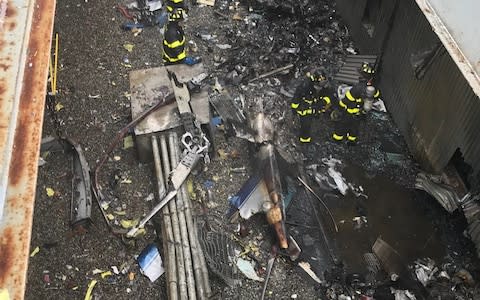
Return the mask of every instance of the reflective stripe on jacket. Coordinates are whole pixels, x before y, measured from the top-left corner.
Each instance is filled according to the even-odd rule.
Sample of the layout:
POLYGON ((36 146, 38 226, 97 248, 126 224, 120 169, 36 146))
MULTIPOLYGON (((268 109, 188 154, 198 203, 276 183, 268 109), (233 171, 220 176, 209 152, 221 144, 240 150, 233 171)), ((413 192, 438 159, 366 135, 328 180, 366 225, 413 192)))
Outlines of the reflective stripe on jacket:
POLYGON ((163 58, 165 62, 175 63, 180 61, 186 58, 185 43, 185 36, 183 30, 179 24, 174 22, 170 22, 166 25, 164 38, 163 43, 163 58))
POLYGON ((345 95, 344 99, 339 101, 339 105, 347 111, 347 113, 352 114, 359 114, 361 109, 363 105, 363 99, 360 97, 356 98, 352 94, 350 90, 348 90, 345 95))

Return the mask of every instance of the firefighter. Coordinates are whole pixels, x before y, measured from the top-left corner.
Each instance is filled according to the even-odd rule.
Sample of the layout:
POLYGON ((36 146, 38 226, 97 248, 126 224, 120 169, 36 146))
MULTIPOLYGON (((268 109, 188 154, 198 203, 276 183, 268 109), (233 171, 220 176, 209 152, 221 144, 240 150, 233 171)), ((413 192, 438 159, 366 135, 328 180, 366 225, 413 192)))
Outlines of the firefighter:
POLYGON ((186 52, 185 48, 186 40, 185 35, 183 29, 180 24, 180 22, 183 18, 183 11, 179 10, 180 11, 175 10, 169 14, 169 21, 166 25, 164 33, 163 48, 163 60, 165 64, 174 64, 183 63, 186 57, 186 52))
POLYGON ((300 123, 299 142, 302 144, 307 144, 312 141, 311 132, 311 127, 314 119, 317 115, 326 111, 330 106, 332 102, 333 94, 327 86, 328 81, 324 73, 323 69, 315 69, 306 73, 306 76, 296 88, 291 104, 291 108, 299 115, 300 123))
MULTIPOLYGON (((332 135, 333 140, 338 142, 346 140, 351 144, 355 144, 358 139, 358 132, 361 115, 364 112, 363 107, 367 94, 367 87, 373 85, 375 71, 369 63, 363 63, 359 71, 361 77, 359 82, 346 92, 344 99, 339 99, 338 106, 338 110, 332 113, 332 117, 336 122, 334 131, 332 135)), ((375 88, 373 95, 373 99, 378 99, 380 95, 380 91, 375 88)))
POLYGON ((187 56, 186 51, 186 40, 184 32, 182 27, 180 23, 183 19, 183 10, 174 9, 169 15, 169 20, 166 26, 164 31, 163 50, 163 60, 165 65, 168 65, 184 63, 190 66, 201 62, 201 57, 195 57, 187 56))

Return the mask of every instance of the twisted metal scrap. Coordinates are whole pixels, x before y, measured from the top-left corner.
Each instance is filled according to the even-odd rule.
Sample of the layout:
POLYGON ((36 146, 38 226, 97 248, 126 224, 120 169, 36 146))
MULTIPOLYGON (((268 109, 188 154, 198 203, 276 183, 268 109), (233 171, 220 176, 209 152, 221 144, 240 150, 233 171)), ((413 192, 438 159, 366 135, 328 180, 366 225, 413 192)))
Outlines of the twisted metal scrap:
POLYGON ((454 211, 458 208, 458 204, 460 200, 458 195, 452 188, 447 185, 440 183, 436 176, 430 175, 423 173, 419 173, 416 179, 415 188, 423 190, 432 196, 450 213, 454 211))

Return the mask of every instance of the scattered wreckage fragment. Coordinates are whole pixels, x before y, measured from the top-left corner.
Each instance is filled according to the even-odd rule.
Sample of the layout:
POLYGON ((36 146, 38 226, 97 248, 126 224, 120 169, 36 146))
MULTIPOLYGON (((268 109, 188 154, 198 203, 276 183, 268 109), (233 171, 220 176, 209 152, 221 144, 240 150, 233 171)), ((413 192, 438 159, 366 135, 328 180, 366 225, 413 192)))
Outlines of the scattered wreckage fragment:
POLYGON ((190 93, 186 84, 179 82, 174 72, 168 71, 169 78, 171 79, 173 89, 174 89, 175 98, 182 122, 186 133, 182 135, 181 141, 187 152, 172 172, 169 180, 168 191, 161 201, 135 226, 127 233, 127 237, 133 237, 137 231, 141 228, 164 206, 177 195, 181 186, 197 164, 202 156, 207 163, 209 160, 208 151, 210 143, 197 121, 190 105, 190 93))
POLYGON ((459 208, 461 208, 468 224, 468 233, 477 250, 477 256, 480 257, 480 194, 470 191, 468 193, 466 188, 461 182, 456 173, 452 176, 449 176, 445 174, 439 175, 434 175, 422 172, 417 175, 415 186, 415 188, 425 191, 437 200, 442 207, 451 214, 459 208))
POLYGON ((189 89, 185 83, 179 81, 174 71, 166 69, 173 89, 181 124, 185 132, 179 140, 176 130, 171 130, 162 134, 158 142, 155 131, 150 137, 158 189, 158 195, 161 200, 156 205, 143 219, 126 234, 127 237, 135 237, 136 233, 158 212, 162 209, 162 232, 166 257, 167 290, 170 299, 178 299, 188 295, 188 299, 205 299, 210 296, 211 292, 205 258, 197 236, 197 229, 192 217, 191 204, 184 183, 201 158, 208 164, 210 143, 202 129, 191 106, 189 89), (180 140, 185 150, 181 155, 180 148, 180 140))
POLYGON ((119 229, 114 229, 110 223, 105 211, 102 207, 102 203, 109 203, 110 201, 105 193, 103 193, 102 188, 99 182, 99 178, 102 167, 107 160, 110 155, 120 142, 123 138, 129 131, 143 120, 149 115, 160 108, 170 103, 174 100, 174 94, 170 94, 163 96, 159 102, 142 113, 123 128, 118 132, 114 139, 109 146, 107 150, 102 158, 97 164, 92 175, 92 190, 101 211, 107 224, 112 231, 117 233, 124 233, 123 231, 119 232, 119 229))
POLYGON ((92 200, 91 183, 89 174, 90 170, 80 145, 67 138, 59 138, 47 137, 42 140, 41 148, 41 152, 54 152, 63 151, 64 153, 72 155, 72 197, 70 209, 70 218, 71 226, 75 229, 78 227, 86 228, 90 223, 92 200))
POLYGON ((248 219, 252 215, 259 212, 264 212, 268 223, 272 226, 276 234, 280 249, 286 251, 292 260, 296 259, 301 251, 297 244, 292 237, 287 234, 285 226, 285 212, 283 191, 281 181, 277 160, 277 156, 275 148, 273 144, 274 132, 271 121, 262 113, 258 113, 252 121, 250 129, 245 130, 247 139, 258 146, 258 150, 256 154, 256 166, 258 166, 256 173, 250 180, 248 180, 235 199, 231 201, 240 211, 240 215, 248 219))

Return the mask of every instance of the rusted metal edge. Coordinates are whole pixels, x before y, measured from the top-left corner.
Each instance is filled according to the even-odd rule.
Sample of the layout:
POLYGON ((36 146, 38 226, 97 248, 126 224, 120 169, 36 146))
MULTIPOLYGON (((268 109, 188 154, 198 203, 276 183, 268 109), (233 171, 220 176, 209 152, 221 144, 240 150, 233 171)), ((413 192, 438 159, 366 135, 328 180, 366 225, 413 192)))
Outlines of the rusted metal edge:
POLYGON ((431 25, 433 30, 437 35, 457 65, 476 95, 480 97, 480 77, 473 66, 470 63, 468 59, 446 26, 442 20, 428 0, 415 0, 417 4, 431 25))
POLYGON ((23 299, 25 289, 35 194, 37 174, 37 168, 43 118, 46 88, 55 5, 55 0, 0 0, 0 80, 0 196, 3 200, 3 215, 0 220, 0 289, 7 289, 11 299, 23 299))

